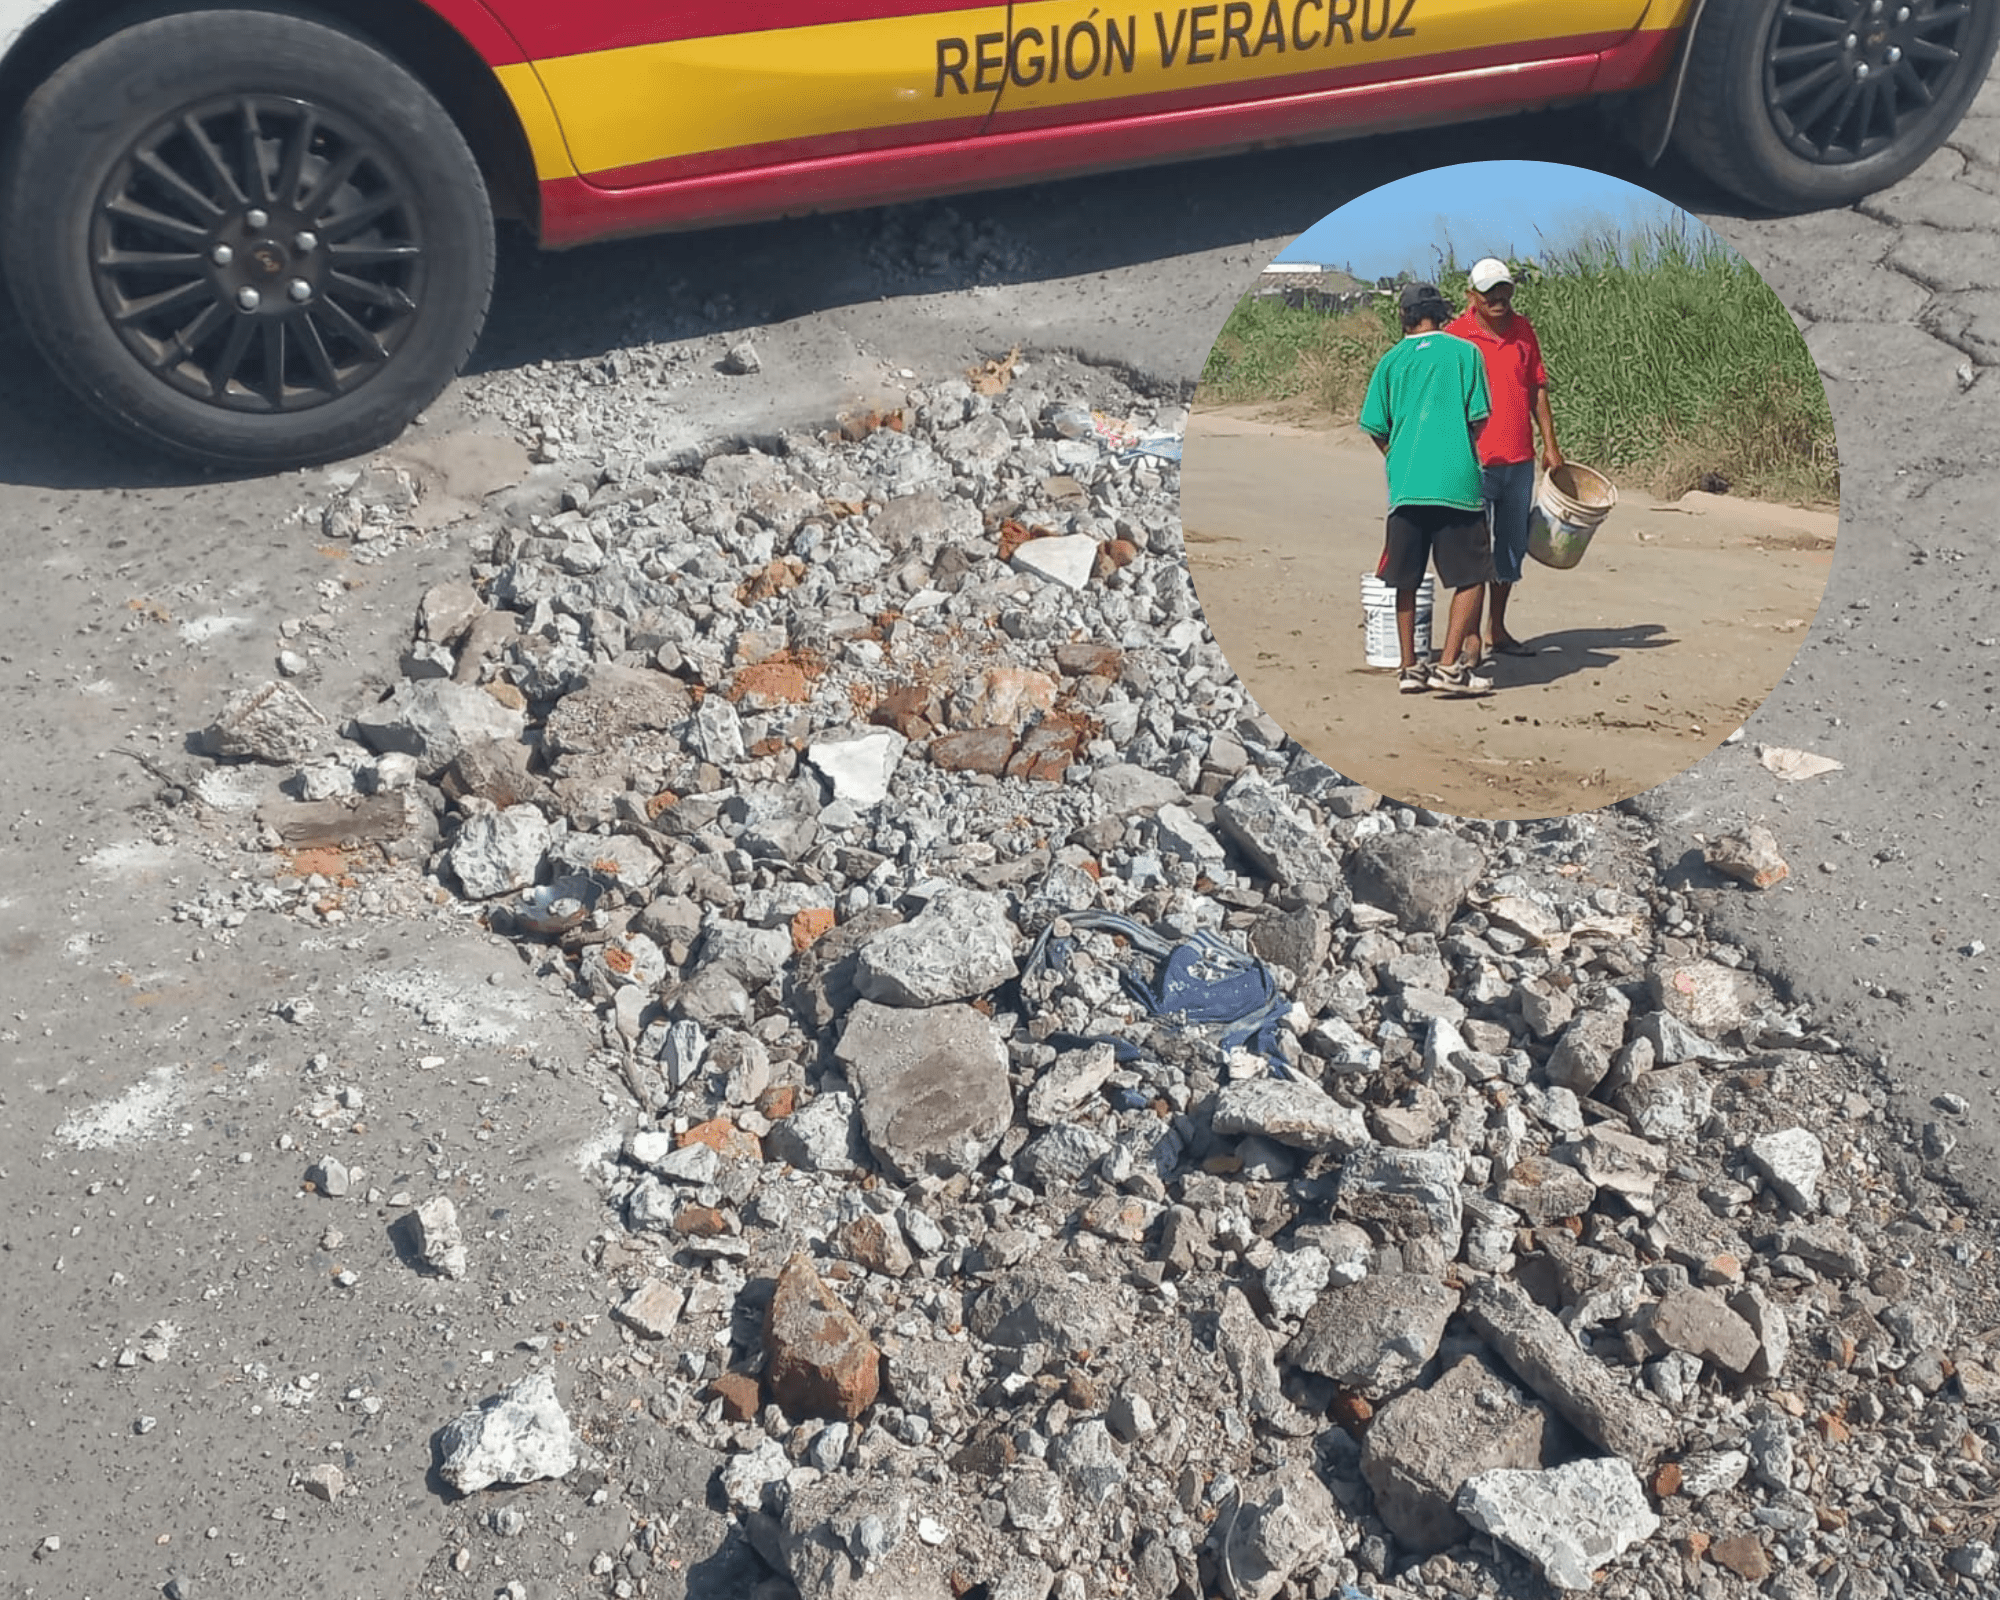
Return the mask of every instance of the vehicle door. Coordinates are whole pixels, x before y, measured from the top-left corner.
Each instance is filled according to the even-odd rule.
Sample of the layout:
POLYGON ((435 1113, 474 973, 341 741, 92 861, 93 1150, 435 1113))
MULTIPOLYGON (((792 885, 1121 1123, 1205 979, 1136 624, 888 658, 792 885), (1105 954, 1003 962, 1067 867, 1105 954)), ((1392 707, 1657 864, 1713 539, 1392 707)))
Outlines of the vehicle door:
MULTIPOLYGON (((1170 112, 1408 81, 1409 96, 1370 96, 1374 107, 1395 106, 1395 121, 1426 121, 1424 96, 1435 93, 1442 109, 1464 95, 1467 80, 1489 75, 1504 80, 1530 64, 1574 59, 1585 81, 1598 53, 1627 38, 1647 19, 1649 0, 1144 0, 1016 0, 1003 47, 1004 84, 992 132, 1008 134, 1056 124, 1170 112)), ((1654 13, 1685 10, 1684 0, 1661 0, 1654 13)))

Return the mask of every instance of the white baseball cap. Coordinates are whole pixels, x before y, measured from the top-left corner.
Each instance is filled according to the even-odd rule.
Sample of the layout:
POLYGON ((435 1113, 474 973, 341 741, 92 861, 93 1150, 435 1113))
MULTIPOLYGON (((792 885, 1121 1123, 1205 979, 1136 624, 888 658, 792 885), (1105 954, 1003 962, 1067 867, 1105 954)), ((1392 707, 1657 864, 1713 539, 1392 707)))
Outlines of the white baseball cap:
POLYGON ((1470 269, 1469 280, 1472 288, 1483 294, 1502 283, 1512 284, 1511 272, 1506 263, 1496 258, 1488 257, 1480 260, 1470 269))

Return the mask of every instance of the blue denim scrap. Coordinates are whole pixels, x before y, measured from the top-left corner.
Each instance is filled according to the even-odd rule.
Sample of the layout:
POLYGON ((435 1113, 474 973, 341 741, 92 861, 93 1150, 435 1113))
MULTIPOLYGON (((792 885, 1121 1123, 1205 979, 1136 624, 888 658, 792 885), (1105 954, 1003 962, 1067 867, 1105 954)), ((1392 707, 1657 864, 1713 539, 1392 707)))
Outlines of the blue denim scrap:
POLYGON ((1183 439, 1178 435, 1148 435, 1132 445, 1115 453, 1116 459, 1123 461, 1146 457, 1178 462, 1182 459, 1183 439))
MULTIPOLYGON (((1099 909, 1066 913, 1059 921, 1074 930, 1108 932, 1122 937, 1152 970, 1136 963, 1121 970, 1122 988, 1148 1015, 1183 1032, 1220 1029, 1215 1042, 1225 1051, 1245 1046, 1263 1058, 1277 1076, 1290 1077, 1278 1050, 1277 1026, 1290 1007, 1271 967, 1205 930, 1173 944, 1143 924, 1119 914, 1099 909)), ((1076 938, 1057 934, 1054 920, 1039 934, 1027 958, 1026 971, 1065 971, 1074 951, 1076 938)), ((1141 1052, 1130 1041, 1109 1037, 1097 1042, 1109 1042, 1120 1061, 1136 1060, 1141 1052)))

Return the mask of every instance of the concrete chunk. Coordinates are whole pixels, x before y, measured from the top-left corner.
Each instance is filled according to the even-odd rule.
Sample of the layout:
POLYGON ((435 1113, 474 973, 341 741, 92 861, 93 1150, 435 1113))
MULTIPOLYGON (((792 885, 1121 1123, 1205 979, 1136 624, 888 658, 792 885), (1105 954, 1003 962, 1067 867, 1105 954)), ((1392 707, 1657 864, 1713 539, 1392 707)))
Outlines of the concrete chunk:
POLYGON ((1224 1086, 1217 1098, 1213 1126, 1218 1135, 1258 1134, 1289 1146, 1313 1151, 1347 1152, 1370 1143, 1363 1112, 1344 1105, 1313 1084, 1304 1081, 1260 1078, 1224 1086))
POLYGON ((978 1166, 1012 1124, 1013 1106, 1005 1051, 990 1020, 968 1005, 942 1005, 919 1011, 880 1005, 864 1000, 852 1008, 836 1049, 857 1092, 866 1137, 876 1156, 903 1182, 931 1172, 946 1176, 978 1166))
POLYGON ((1471 1322, 1525 1385, 1592 1441, 1641 1468, 1650 1467, 1669 1444, 1672 1429, 1666 1414, 1625 1386, 1609 1367, 1581 1349, 1556 1317, 1535 1304, 1521 1288, 1510 1282, 1488 1279, 1477 1282, 1467 1291, 1465 1308, 1471 1322))
POLYGON ((1737 1375, 1746 1371, 1759 1352, 1759 1338, 1748 1322, 1729 1308, 1720 1296, 1706 1289, 1690 1288, 1673 1291, 1652 1306, 1642 1308, 1632 1321, 1635 1331, 1659 1351, 1674 1350, 1686 1352, 1737 1375))
POLYGON ((245 757, 272 764, 296 763, 315 753, 330 741, 332 729, 320 712, 300 692, 274 679, 235 696, 204 734, 205 748, 212 754, 225 757, 245 757))
POLYGON ((998 896, 972 890, 956 889, 940 895, 914 920, 882 930, 861 947, 855 977, 856 988, 864 999, 895 1006, 928 1007, 976 997, 1017 976, 1012 926, 1007 918, 1005 902, 998 896))
POLYGON ((1218 1555, 1228 1600, 1275 1600, 1295 1571, 1341 1553, 1340 1523, 1332 1494, 1308 1466, 1294 1462, 1246 1486, 1239 1506, 1222 1538, 1218 1555))
POLYGON ((441 1476, 460 1492, 471 1493, 495 1483, 520 1483, 565 1476, 576 1464, 570 1425, 557 1397, 552 1375, 542 1372, 529 1375, 446 1425, 436 1437, 441 1476))
POLYGON ((1472 1475, 1495 1469, 1539 1470, 1547 1418, 1541 1406, 1529 1402, 1475 1357, 1466 1355, 1431 1386, 1401 1395, 1376 1414, 1365 1436, 1361 1470, 1376 1495, 1376 1512, 1403 1545, 1421 1555, 1443 1550, 1468 1535, 1469 1529, 1454 1507, 1456 1493, 1472 1475))
POLYGON ((1463 1199, 1460 1187, 1461 1158, 1447 1150, 1398 1150, 1371 1145, 1352 1152, 1342 1164, 1337 1191, 1337 1210, 1355 1221, 1372 1224, 1401 1239, 1428 1235, 1441 1241, 1448 1255, 1457 1255, 1463 1230, 1463 1199))
POLYGON ((1459 1305, 1459 1293, 1435 1279, 1408 1273, 1372 1273, 1357 1284, 1329 1288, 1309 1312, 1300 1331, 1285 1350, 1285 1360, 1373 1399, 1389 1395, 1415 1381, 1438 1347, 1446 1323, 1459 1305))
POLYGON ((1441 828, 1373 835, 1359 844, 1348 859, 1347 869, 1353 894, 1358 900, 1391 913, 1406 930, 1443 934, 1486 867, 1484 856, 1474 844, 1441 828))
POLYGON ((1810 1215, 1816 1208, 1818 1186, 1825 1169, 1824 1149, 1816 1135, 1801 1126, 1758 1136, 1750 1143, 1749 1152, 1752 1162, 1785 1202, 1796 1211, 1810 1215))
POLYGON ((1601 1457, 1542 1471, 1493 1470, 1470 1478, 1457 1497, 1457 1510, 1469 1523, 1526 1555, 1559 1587, 1578 1590, 1592 1588, 1594 1570, 1653 1534, 1660 1526, 1637 1476, 1625 1460, 1601 1457))
POLYGON ((1557 1146, 1553 1152, 1558 1159, 1575 1167, 1598 1188, 1635 1198, 1650 1197, 1666 1174, 1668 1153, 1663 1147, 1601 1124, 1589 1127, 1579 1139, 1557 1146))
POLYGON ((1101 1088, 1117 1068, 1116 1052, 1107 1041, 1061 1053, 1028 1090, 1025 1113, 1031 1126, 1046 1127, 1070 1115, 1101 1088))

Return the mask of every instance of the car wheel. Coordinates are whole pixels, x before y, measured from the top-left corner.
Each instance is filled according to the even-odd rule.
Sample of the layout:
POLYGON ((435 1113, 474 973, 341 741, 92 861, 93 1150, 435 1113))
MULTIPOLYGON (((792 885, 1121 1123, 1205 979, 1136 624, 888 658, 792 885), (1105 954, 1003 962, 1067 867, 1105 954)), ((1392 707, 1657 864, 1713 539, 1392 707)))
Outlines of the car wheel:
POLYGON ((1674 142, 1691 162, 1714 181, 1761 206, 1786 212, 1846 204, 1887 186, 1915 169, 1940 146, 1984 83, 2000 34, 2000 7, 1988 0, 1746 0, 1708 6, 1694 36, 1674 142))
POLYGON ((246 10, 212 10, 155 18, 114 33, 65 63, 26 105, 0 201, 5 272, 26 326, 55 371, 102 415, 154 445, 207 464, 267 470, 364 452, 391 440, 454 376, 476 340, 490 296, 495 248, 487 194, 476 162, 450 118, 412 75, 354 35, 301 17, 246 10))

